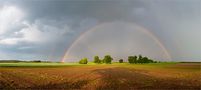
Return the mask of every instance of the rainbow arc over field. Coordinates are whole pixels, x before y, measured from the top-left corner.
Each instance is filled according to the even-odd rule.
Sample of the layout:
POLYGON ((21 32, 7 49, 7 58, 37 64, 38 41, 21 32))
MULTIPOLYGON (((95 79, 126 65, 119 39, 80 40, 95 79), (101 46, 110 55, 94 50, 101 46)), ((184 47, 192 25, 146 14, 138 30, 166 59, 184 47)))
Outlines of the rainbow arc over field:
MULTIPOLYGON (((172 60, 172 58, 170 54, 166 48, 160 40, 159 38, 158 38, 151 32, 145 28, 135 23, 125 22, 117 22, 119 23, 123 23, 134 29, 139 31, 140 32, 144 34, 153 40, 159 47, 164 53, 164 54, 167 58, 168 60, 172 60)), ((109 25, 113 23, 114 22, 108 22, 106 23, 101 23, 93 27, 88 30, 87 30, 78 37, 71 45, 66 51, 63 57, 62 58, 61 62, 66 62, 66 60, 70 57, 69 53, 73 50, 74 46, 76 46, 85 36, 86 35, 93 32, 94 31, 98 30, 98 28, 103 27, 107 25, 109 25)), ((89 51, 93 53, 93 51, 89 45, 91 44, 86 45, 88 44, 86 43, 84 43, 86 47, 89 51)))

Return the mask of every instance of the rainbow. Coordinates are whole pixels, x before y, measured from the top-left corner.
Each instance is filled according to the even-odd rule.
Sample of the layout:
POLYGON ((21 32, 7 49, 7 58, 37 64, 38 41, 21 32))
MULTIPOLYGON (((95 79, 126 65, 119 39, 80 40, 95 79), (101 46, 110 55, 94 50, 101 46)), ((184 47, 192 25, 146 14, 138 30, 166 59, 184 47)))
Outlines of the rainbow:
MULTIPOLYGON (((143 27, 141 27, 141 26, 134 23, 127 23, 127 22, 125 23, 133 27, 134 28, 136 28, 136 25, 138 29, 136 30, 138 30, 146 35, 147 35, 157 43, 164 53, 168 58, 170 60, 172 60, 172 58, 168 51, 160 40, 151 32, 143 27)), ((64 56, 62 58, 61 62, 65 62, 66 58, 67 59, 70 52, 74 45, 75 46, 79 41, 80 40, 86 35, 84 34, 87 34, 93 31, 98 29, 100 27, 111 23, 102 23, 100 24, 99 24, 93 27, 80 35, 72 44, 66 51, 64 54, 64 56)), ((88 47, 86 48, 90 50, 90 47, 88 47)))

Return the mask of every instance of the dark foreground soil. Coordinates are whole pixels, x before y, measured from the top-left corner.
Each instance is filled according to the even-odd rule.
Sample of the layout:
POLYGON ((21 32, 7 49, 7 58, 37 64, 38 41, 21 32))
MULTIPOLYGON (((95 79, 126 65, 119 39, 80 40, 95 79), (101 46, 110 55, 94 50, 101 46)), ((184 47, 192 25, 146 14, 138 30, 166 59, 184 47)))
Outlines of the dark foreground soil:
MULTIPOLYGON (((188 69, 187 67, 183 65, 175 65, 174 69, 171 67, 167 68, 157 67, 150 66, 150 67, 134 66, 104 65, 79 66, 69 67, 57 67, 35 68, 27 67, 29 68, 21 67, 6 67, 0 68, 0 89, 27 89, 53 89, 51 90, 60 89, 66 89, 64 90, 73 89, 79 89, 96 90, 94 89, 101 90, 117 90, 140 89, 194 89, 201 90, 201 71, 192 69, 192 68, 188 69), (177 66, 180 69, 175 69, 177 66)), ((196 66, 199 67, 201 66, 196 66)))

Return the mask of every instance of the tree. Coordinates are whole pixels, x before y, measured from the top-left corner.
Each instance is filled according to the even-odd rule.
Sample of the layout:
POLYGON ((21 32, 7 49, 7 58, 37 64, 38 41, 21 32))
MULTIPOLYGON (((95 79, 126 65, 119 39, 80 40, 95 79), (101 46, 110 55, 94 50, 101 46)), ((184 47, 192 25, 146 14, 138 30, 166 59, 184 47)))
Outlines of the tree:
POLYGON ((86 58, 84 58, 80 60, 79 63, 82 64, 87 64, 88 63, 88 59, 86 58))
POLYGON ((123 59, 121 59, 120 58, 119 63, 123 63, 123 59))
POLYGON ((103 60, 103 62, 107 64, 111 64, 111 63, 113 59, 110 55, 106 55, 103 60))
POLYGON ((139 55, 138 60, 137 62, 142 64, 143 63, 142 56, 143 55, 139 55))
POLYGON ((40 60, 34 60, 33 62, 39 63, 43 61, 40 60))
POLYGON ((128 56, 128 62, 132 64, 133 62, 134 64, 134 61, 135 57, 133 56, 128 56))
POLYGON ((101 63, 101 61, 98 56, 94 56, 94 63, 101 63))
POLYGON ((105 63, 104 58, 103 60, 102 58, 101 63, 105 63))
POLYGON ((150 59, 148 59, 148 63, 154 63, 154 60, 150 59))
POLYGON ((142 63, 149 63, 149 59, 147 57, 143 57, 142 59, 142 63))
POLYGON ((137 61, 137 56, 134 56, 134 62, 136 65, 137 61))
POLYGON ((145 57, 141 55, 137 56, 139 57, 135 56, 128 56, 128 62, 131 63, 136 63, 134 64, 138 63, 142 63, 140 64, 147 63, 158 63, 154 61, 155 60, 150 59, 147 57, 145 57))

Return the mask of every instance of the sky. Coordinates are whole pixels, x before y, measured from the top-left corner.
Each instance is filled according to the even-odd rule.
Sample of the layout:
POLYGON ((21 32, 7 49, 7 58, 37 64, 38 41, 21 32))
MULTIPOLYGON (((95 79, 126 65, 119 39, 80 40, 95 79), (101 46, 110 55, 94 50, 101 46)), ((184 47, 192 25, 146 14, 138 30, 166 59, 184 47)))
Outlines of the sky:
POLYGON ((101 56, 105 54, 110 54, 117 58, 124 58, 130 55, 142 54, 158 60, 188 61, 201 61, 201 1, 199 0, 0 0, 0 60, 7 60, 13 59, 22 60, 39 60, 60 61, 63 59, 69 60, 72 56, 81 58, 86 57, 90 58, 97 54, 101 56))

